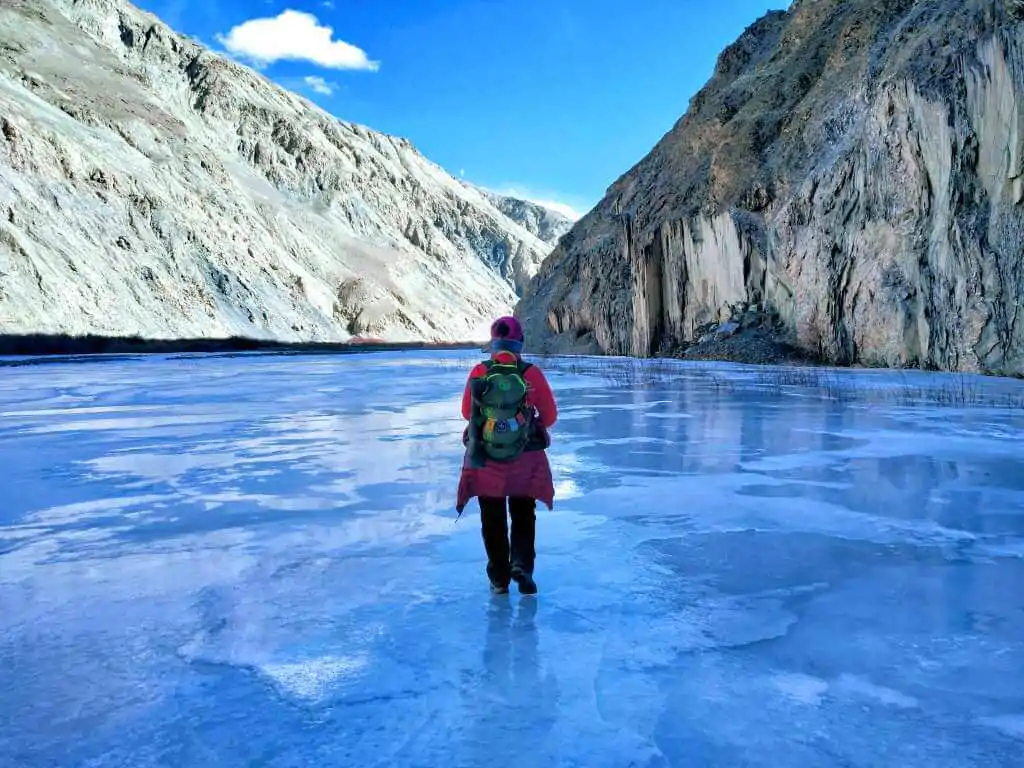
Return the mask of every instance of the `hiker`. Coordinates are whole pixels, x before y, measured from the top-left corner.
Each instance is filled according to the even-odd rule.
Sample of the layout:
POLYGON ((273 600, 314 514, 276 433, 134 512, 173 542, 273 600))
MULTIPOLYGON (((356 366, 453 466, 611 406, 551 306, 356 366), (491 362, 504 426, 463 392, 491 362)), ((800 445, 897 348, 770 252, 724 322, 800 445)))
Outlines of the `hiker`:
POLYGON ((473 496, 479 499, 483 540, 488 560, 486 571, 494 594, 506 594, 513 578, 522 594, 536 594, 537 587, 533 577, 535 554, 536 502, 543 501, 549 510, 553 508, 554 487, 546 450, 550 444, 548 430, 557 420, 557 407, 549 385, 540 369, 522 359, 523 333, 520 323, 513 317, 500 317, 491 326, 490 358, 472 368, 462 398, 462 417, 470 422, 462 437, 467 448, 458 488, 457 509, 460 514, 473 496), (511 524, 511 537, 506 516, 506 505, 511 524))

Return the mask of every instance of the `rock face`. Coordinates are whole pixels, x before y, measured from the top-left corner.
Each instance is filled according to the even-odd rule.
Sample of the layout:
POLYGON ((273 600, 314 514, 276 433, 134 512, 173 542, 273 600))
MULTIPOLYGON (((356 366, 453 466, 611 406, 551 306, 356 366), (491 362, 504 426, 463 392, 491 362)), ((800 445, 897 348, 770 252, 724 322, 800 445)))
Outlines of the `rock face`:
POLYGON ((301 97, 276 87, 252 70, 209 52, 123 0, 4 0, 0 5, 0 333, 137 334, 154 338, 239 335, 287 340, 345 340, 354 335, 396 340, 457 340, 477 337, 497 311, 508 310, 551 246, 498 210, 493 202, 424 159, 408 142, 335 119, 301 97))
POLYGON ((1024 208, 1024 3, 1014 0, 796 0, 789 11, 768 13, 720 56, 713 78, 692 101, 688 112, 646 158, 613 185, 604 200, 577 224, 544 264, 517 307, 535 349, 588 351, 646 356, 667 343, 692 340, 696 329, 721 318, 722 309, 740 303, 763 304, 779 315, 797 348, 836 363, 1024 373, 1024 208))
POLYGON ((525 228, 544 242, 552 246, 556 245, 559 239, 572 228, 574 221, 558 212, 540 204, 478 188, 503 214, 525 228))

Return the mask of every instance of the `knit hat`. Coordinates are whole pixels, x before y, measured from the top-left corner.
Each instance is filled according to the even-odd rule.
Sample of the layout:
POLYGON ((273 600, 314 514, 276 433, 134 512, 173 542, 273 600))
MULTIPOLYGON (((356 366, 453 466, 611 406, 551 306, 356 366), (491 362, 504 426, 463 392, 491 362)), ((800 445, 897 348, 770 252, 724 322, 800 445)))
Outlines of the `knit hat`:
POLYGON ((518 320, 510 315, 496 319, 491 327, 491 337, 490 348, 491 352, 507 351, 519 354, 523 349, 524 336, 522 328, 518 320))

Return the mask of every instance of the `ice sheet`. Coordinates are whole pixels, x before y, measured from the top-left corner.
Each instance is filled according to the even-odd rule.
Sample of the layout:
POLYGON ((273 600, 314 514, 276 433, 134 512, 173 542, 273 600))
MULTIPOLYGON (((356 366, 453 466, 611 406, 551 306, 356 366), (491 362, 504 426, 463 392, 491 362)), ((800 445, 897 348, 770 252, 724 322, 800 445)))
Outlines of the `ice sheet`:
POLYGON ((739 366, 663 366, 658 376, 601 372, 623 361, 545 361, 562 413, 551 454, 559 494, 554 512, 538 511, 538 597, 488 595, 475 504, 456 525, 453 503, 461 452, 458 398, 473 357, 404 353, 349 356, 173 356, 0 368, 0 455, 6 480, 0 522, 0 763, 6 766, 663 766, 1019 766, 1024 739, 1024 411, 987 402, 978 392, 1020 393, 1012 381, 979 380, 971 402, 935 406, 877 395, 902 388, 940 390, 953 379, 873 372, 839 373, 844 394, 739 366))

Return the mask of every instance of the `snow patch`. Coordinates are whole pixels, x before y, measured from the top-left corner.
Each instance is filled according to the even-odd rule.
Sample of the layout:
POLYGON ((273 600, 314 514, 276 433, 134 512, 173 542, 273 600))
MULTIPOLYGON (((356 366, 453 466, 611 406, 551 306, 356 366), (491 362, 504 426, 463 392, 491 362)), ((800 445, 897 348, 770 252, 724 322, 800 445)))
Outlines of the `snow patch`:
POLYGON ((834 688, 837 693, 850 693, 877 701, 885 705, 905 709, 915 708, 919 706, 917 699, 887 687, 877 685, 857 676, 846 674, 842 674, 836 681, 834 688))
POLYGON ((819 678, 797 673, 779 674, 772 678, 773 685, 785 695, 798 703, 810 705, 820 705, 822 699, 827 692, 829 687, 827 682, 819 678))
POLYGON ((342 684, 367 666, 368 658, 365 654, 354 656, 327 656, 295 662, 266 663, 259 666, 259 671, 266 676, 283 692, 287 695, 310 701, 324 700, 342 684))
POLYGON ((984 725, 998 730, 1003 733, 1017 739, 1024 740, 1024 713, 1012 714, 980 718, 979 722, 984 725))

